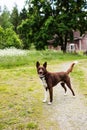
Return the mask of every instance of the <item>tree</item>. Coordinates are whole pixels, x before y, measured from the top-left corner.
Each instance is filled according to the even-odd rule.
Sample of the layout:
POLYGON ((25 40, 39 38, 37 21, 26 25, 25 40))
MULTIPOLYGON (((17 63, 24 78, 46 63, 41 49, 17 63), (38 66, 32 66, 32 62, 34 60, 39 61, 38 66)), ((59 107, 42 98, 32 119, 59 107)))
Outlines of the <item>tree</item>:
POLYGON ((20 19, 21 21, 27 19, 27 11, 25 7, 24 7, 20 13, 19 16, 20 14, 20 19))
POLYGON ((10 19, 10 13, 5 5, 3 12, 2 10, 2 12, 0 16, 0 24, 4 29, 8 28, 12 26, 10 19))
MULTIPOLYGON (((86 21, 84 19, 85 15, 86 15, 84 11, 82 11, 82 9, 84 5, 84 0, 69 0, 65 1, 57 0, 55 4, 55 10, 54 19, 56 19, 55 21, 56 29, 57 30, 55 30, 58 35, 61 42, 61 45, 63 52, 66 52, 67 41, 68 39, 73 40, 73 30, 78 30, 82 32, 81 30, 83 25, 82 23, 84 23, 84 27, 86 25, 86 21)), ((85 31, 83 28, 83 32, 85 31)))
POLYGON ((5 35, 4 30, 0 25, 0 48, 3 48, 4 44, 4 35, 5 37, 4 33, 5 35))
POLYGON ((23 48, 23 46, 22 42, 19 38, 19 37, 12 28, 7 28, 5 31, 5 38, 4 36, 5 42, 5 47, 12 47, 19 48, 23 48))
POLYGON ((85 32, 87 24, 86 20, 87 16, 86 12, 83 12, 85 11, 81 9, 84 7, 84 0, 66 0, 68 1, 60 0, 26 0, 28 8, 27 11, 27 18, 24 22, 23 20, 22 22, 18 28, 19 29, 19 33, 23 41, 25 49, 26 48, 30 46, 33 42, 37 50, 38 49, 45 49, 45 46, 47 46, 47 40, 52 39, 53 35, 56 34, 58 35, 58 42, 54 45, 61 45, 63 52, 66 52, 67 41, 68 39, 72 41, 73 41, 73 30, 80 30, 81 34, 85 32))
POLYGON ((20 19, 18 10, 17 5, 15 5, 12 11, 11 16, 11 22, 13 26, 15 32, 17 33, 17 26, 19 25, 20 19))
POLYGON ((45 28, 45 24, 44 24, 46 20, 47 20, 50 15, 51 11, 51 8, 49 2, 42 0, 35 0, 37 1, 32 0, 30 5, 30 3, 29 2, 28 15, 27 13, 28 17, 25 21, 22 21, 21 25, 18 27, 19 33, 20 34, 24 44, 25 48, 29 47, 31 43, 35 43, 34 44, 37 50, 38 49, 45 49, 45 47, 47 44, 47 37, 50 36, 46 33, 48 32, 46 27, 46 30, 45 28), (31 5, 33 6, 30 6, 31 5))
POLYGON ((20 40, 18 35, 14 32, 12 28, 8 28, 4 29, 0 26, 0 49, 5 49, 3 48, 11 47, 22 48, 23 46, 22 41, 20 40))
POLYGON ((22 23, 18 26, 18 32, 20 36, 21 40, 22 38, 23 44, 23 48, 25 49, 29 49, 31 45, 32 41, 31 43, 32 39, 31 35, 33 35, 32 32, 32 28, 30 31, 30 26, 31 26, 28 18, 27 20, 26 18, 25 22, 23 19, 22 23))

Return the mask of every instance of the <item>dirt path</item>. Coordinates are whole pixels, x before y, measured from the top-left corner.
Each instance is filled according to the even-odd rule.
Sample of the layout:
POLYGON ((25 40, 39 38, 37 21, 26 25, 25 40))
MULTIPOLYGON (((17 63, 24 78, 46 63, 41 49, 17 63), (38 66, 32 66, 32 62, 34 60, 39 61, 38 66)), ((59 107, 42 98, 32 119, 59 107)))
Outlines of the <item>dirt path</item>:
MULTIPOLYGON (((52 105, 43 104, 43 107, 45 111, 44 114, 46 114, 47 118, 48 124, 51 124, 47 127, 49 128, 43 128, 43 130, 87 130, 87 107, 84 100, 82 99, 84 98, 78 91, 76 87, 75 89, 75 85, 73 81, 72 82, 74 91, 75 91, 76 96, 74 98, 72 95, 71 91, 68 89, 67 88, 68 91, 66 96, 64 96, 64 91, 62 87, 58 84, 54 89, 54 100, 52 105)), ((64 70, 68 68, 70 64, 69 62, 68 64, 64 65, 66 64, 61 65, 60 70, 64 70)), ((56 66, 55 69, 56 71, 56 66)))

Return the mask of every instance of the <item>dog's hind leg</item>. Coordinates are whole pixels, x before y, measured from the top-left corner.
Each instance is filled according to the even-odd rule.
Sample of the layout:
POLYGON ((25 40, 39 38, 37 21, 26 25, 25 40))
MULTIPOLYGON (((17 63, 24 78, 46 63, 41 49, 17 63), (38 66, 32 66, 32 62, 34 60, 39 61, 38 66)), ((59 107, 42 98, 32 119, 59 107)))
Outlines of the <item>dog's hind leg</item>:
POLYGON ((74 97, 75 95, 75 94, 71 86, 70 79, 68 79, 66 83, 66 84, 71 91, 73 95, 74 97))
POLYGON ((64 88, 65 92, 64 96, 65 95, 67 95, 67 89, 64 82, 61 82, 61 86, 64 88))

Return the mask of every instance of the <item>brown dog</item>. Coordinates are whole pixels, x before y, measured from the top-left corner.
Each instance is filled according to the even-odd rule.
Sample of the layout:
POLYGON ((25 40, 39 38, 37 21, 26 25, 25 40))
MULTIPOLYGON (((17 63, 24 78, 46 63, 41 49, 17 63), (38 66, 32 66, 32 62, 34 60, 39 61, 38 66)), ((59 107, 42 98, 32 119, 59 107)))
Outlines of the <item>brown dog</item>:
POLYGON ((47 66, 47 62, 44 63, 42 67, 38 61, 36 63, 37 72, 39 76, 43 83, 43 85, 46 91, 45 92, 45 97, 43 101, 44 102, 48 101, 47 100, 47 95, 46 94, 47 90, 49 90, 50 100, 51 101, 47 104, 51 104, 53 100, 53 87, 55 86, 60 82, 61 82, 61 86, 64 88, 65 92, 65 95, 67 90, 65 84, 67 85, 67 86, 71 91, 74 97, 75 95, 75 94, 71 86, 70 79, 69 75, 68 75, 71 71, 72 73, 72 70, 74 66, 76 63, 77 62, 72 63, 69 69, 65 72, 55 72, 51 73, 53 72, 48 72, 46 68, 47 66))

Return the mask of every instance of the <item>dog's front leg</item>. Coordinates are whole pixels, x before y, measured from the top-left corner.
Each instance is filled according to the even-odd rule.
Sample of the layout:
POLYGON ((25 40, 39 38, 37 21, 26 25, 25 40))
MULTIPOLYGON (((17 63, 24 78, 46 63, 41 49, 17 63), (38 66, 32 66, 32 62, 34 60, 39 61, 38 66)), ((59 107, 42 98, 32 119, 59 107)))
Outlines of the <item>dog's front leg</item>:
POLYGON ((51 86, 49 89, 50 100, 51 101, 47 103, 50 105, 51 105, 53 100, 53 88, 51 86))
POLYGON ((44 97, 43 102, 45 103, 47 100, 47 89, 44 89, 44 97))

